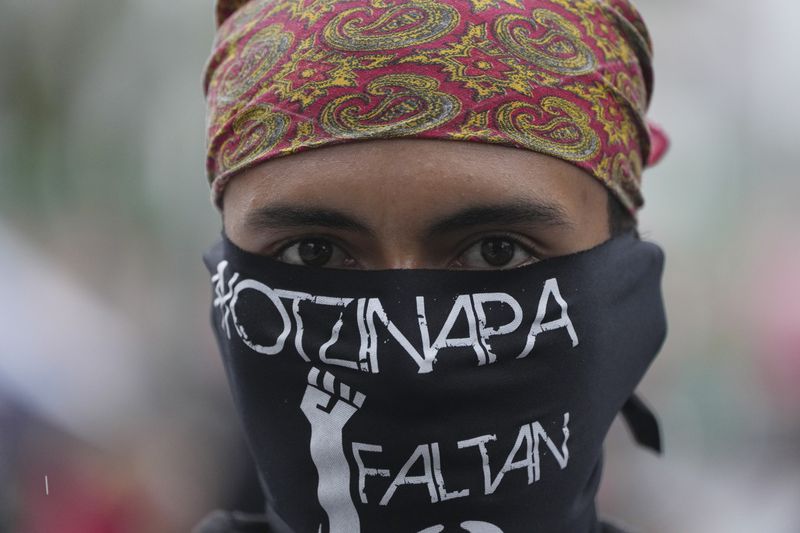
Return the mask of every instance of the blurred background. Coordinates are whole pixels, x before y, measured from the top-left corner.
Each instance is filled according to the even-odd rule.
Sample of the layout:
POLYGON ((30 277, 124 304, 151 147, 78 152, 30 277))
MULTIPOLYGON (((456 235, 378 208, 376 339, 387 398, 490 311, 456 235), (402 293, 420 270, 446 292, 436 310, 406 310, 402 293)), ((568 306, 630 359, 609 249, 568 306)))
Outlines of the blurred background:
MULTIPOLYGON (((0 0, 0 429, 0 532, 186 532, 214 507, 259 510, 259 499, 209 322, 210 284, 200 254, 218 238, 220 223, 210 199, 204 172, 204 109, 200 75, 214 35, 212 0, 0 0)), ((659 457, 636 445, 618 418, 606 442, 605 472, 598 501, 601 514, 631 529, 659 533, 797 533, 800 529, 800 146, 798 140, 800 77, 799 3, 793 0, 638 0, 655 42, 656 85, 650 116, 671 134, 672 147, 664 161, 644 174, 645 207, 640 220, 643 236, 662 245, 668 257, 664 285, 669 324, 668 341, 638 390, 661 419, 666 454, 659 457)))

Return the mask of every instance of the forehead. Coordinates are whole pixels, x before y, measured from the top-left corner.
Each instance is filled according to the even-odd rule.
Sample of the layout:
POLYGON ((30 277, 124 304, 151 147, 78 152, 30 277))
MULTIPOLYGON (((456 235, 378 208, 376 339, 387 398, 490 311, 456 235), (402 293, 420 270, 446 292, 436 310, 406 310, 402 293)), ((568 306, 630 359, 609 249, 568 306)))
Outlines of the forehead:
POLYGON ((529 198, 556 204, 569 213, 577 215, 592 195, 605 197, 605 190, 597 180, 581 169, 562 160, 527 150, 483 143, 432 139, 381 139, 352 142, 312 149, 267 161, 234 177, 226 189, 223 206, 226 213, 243 212, 272 204, 304 205, 345 210, 366 219, 396 215, 422 217, 470 204, 504 203, 529 198))

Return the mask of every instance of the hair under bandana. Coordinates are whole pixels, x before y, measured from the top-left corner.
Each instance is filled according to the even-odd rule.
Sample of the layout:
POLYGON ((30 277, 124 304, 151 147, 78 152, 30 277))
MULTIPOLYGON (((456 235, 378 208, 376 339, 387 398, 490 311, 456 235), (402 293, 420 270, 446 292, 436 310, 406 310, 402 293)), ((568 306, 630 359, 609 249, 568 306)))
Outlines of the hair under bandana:
POLYGON ((224 186, 236 174, 266 160, 317 147, 356 140, 408 137, 493 143, 531 150, 571 162, 601 180, 632 213, 643 205, 640 184, 643 167, 655 164, 667 149, 667 136, 645 118, 653 90, 652 45, 646 26, 637 10, 626 0, 219 0, 217 6, 217 33, 203 79, 207 103, 207 175, 212 186, 212 202, 220 209, 224 186))

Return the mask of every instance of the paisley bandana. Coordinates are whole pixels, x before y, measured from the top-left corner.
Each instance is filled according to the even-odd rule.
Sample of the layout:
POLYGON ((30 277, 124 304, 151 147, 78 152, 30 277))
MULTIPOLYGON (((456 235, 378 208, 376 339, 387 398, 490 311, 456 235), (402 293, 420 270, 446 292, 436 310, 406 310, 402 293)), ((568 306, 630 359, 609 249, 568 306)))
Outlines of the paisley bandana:
POLYGON ((204 89, 207 100, 207 174, 212 187, 212 200, 219 209, 225 184, 237 173, 269 159, 325 145, 381 138, 410 137, 494 143, 543 153, 575 164, 601 181, 633 213, 643 205, 640 185, 643 166, 655 164, 667 148, 666 136, 645 118, 653 90, 652 43, 640 13, 626 0, 220 0, 217 6, 217 32, 212 52, 205 68, 204 89))

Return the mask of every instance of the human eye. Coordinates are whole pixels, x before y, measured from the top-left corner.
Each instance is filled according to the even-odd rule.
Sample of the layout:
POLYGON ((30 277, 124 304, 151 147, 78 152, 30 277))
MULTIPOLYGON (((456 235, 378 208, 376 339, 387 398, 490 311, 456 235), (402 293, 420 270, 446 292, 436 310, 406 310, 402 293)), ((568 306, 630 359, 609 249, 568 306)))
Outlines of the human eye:
POLYGON ((539 259, 530 248, 513 238, 505 236, 488 236, 474 243, 461 254, 456 261, 455 267, 467 269, 505 269, 518 267, 538 261, 539 259))
POLYGON ((350 268, 356 263, 343 249, 327 239, 318 237, 310 237, 293 241, 284 246, 274 255, 275 259, 286 263, 305 266, 336 268, 350 268))

